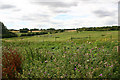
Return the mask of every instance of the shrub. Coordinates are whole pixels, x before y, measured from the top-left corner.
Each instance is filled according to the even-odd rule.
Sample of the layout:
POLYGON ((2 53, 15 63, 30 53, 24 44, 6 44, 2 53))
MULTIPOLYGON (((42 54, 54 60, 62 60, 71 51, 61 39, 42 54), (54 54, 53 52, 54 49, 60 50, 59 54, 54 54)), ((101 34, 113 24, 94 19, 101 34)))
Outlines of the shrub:
POLYGON ((2 38, 6 38, 17 37, 17 34, 10 32, 9 32, 5 34, 2 34, 2 38))
POLYGON ((28 33, 29 29, 27 28, 22 28, 24 29, 20 29, 20 33, 28 33))
POLYGON ((23 36, 27 36, 27 34, 21 34, 21 38, 23 36))
POLYGON ((22 61, 22 57, 16 50, 8 49, 8 52, 7 49, 4 49, 2 55, 3 53, 2 58, 2 64, 3 62, 2 66, 3 64, 2 69, 2 74, 3 78, 16 78, 15 74, 16 75, 19 75, 17 74, 22 72, 22 65, 21 67, 22 61))

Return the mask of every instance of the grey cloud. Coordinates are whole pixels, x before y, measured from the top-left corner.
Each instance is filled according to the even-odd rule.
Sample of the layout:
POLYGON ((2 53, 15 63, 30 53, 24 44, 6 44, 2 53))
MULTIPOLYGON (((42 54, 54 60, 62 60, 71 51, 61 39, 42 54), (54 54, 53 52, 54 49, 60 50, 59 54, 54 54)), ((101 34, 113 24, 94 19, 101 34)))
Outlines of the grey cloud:
POLYGON ((56 7, 54 8, 58 7, 69 8, 67 7, 77 6, 78 3, 76 2, 69 3, 61 2, 35 2, 36 4, 43 5, 50 7, 56 7))
POLYGON ((40 20, 41 22, 45 22, 49 20, 50 15, 44 14, 28 14, 30 15, 25 15, 20 18, 22 20, 31 21, 40 20))
POLYGON ((57 2, 61 0, 31 0, 31 2, 35 1, 40 2, 57 2))
POLYGON ((30 21, 35 20, 35 18, 28 16, 23 16, 22 15, 21 20, 25 20, 30 21))
POLYGON ((70 11, 68 10, 53 10, 53 12, 58 13, 66 13, 70 11))
POLYGON ((21 9, 14 9, 13 11, 17 12, 21 11, 21 9))
POLYGON ((94 10, 94 15, 95 13, 98 17, 102 17, 113 16, 115 15, 114 12, 112 12, 101 10, 96 10, 95 12, 94 10))
POLYGON ((0 5, 0 9, 8 9, 15 8, 17 7, 12 5, 6 4, 2 4, 4 5, 0 5))

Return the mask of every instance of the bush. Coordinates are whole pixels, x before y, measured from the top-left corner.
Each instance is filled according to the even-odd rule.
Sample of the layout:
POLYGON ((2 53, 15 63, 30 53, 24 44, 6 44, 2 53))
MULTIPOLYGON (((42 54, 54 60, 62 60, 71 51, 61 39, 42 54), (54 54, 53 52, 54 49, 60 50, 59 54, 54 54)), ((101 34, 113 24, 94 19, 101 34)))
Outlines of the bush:
POLYGON ((20 29, 20 33, 27 33, 29 30, 30 29, 24 28, 22 29, 20 29))
POLYGON ((27 36, 27 34, 21 34, 21 38, 23 36, 27 36))
POLYGON ((16 50, 8 49, 4 49, 2 55, 3 53, 2 58, 2 65, 3 63, 2 72, 2 77, 5 78, 16 78, 16 75, 18 75, 18 73, 22 73, 22 65, 21 67, 22 61, 22 57, 16 50))
POLYGON ((21 34, 21 38, 23 36, 28 36, 41 35, 48 34, 48 32, 35 32, 37 33, 33 33, 21 34))
POLYGON ((5 34, 2 34, 2 38, 9 38, 14 37, 18 37, 17 34, 10 32, 9 32, 5 34))

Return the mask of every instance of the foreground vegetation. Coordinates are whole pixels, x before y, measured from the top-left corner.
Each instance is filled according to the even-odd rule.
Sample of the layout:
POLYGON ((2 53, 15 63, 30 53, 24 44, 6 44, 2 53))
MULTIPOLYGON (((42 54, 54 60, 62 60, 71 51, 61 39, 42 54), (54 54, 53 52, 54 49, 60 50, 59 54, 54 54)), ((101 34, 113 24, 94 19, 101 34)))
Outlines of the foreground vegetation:
MULTIPOLYGON (((19 38, 21 37, 15 38, 3 39, 3 56, 6 52, 9 53, 19 54, 21 56, 16 56, 20 58, 22 57, 22 62, 18 60, 17 62, 21 62, 21 66, 19 63, 19 69, 18 67, 17 69, 18 65, 16 62, 10 65, 15 65, 8 68, 17 75, 18 76, 12 76, 19 78, 119 78, 120 76, 119 72, 120 74, 119 58, 117 50, 118 42, 118 38, 117 31, 91 31, 87 31, 83 32, 78 32, 80 33, 74 32, 67 32, 52 34, 43 35, 39 36, 25 37, 19 38)), ((5 65, 9 63, 10 60, 4 64, 3 66, 4 70, 6 67, 5 65)), ((8 73, 2 77, 11 77, 8 73)), ((9 58, 13 60, 15 59, 13 58, 9 58)))

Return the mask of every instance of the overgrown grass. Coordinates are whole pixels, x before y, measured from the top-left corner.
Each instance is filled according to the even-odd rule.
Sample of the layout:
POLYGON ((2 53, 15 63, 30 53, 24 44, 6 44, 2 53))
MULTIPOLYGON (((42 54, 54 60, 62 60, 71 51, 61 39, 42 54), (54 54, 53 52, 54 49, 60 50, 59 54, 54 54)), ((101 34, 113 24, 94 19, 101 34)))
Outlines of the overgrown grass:
POLYGON ((64 33, 51 34, 54 36, 61 37, 56 40, 57 41, 48 38, 47 34, 46 41, 39 41, 40 37, 37 38, 37 36, 24 38, 24 40, 20 40, 19 42, 19 38, 15 38, 16 42, 12 39, 8 39, 11 40, 13 41, 11 41, 3 40, 3 48, 6 47, 16 49, 17 49, 19 53, 20 51, 22 56, 25 60, 23 61, 22 70, 23 73, 19 73, 19 76, 17 77, 26 78, 119 78, 120 76, 120 72, 119 67, 120 69, 119 62, 119 58, 117 50, 118 43, 117 38, 117 34, 111 38, 110 37, 110 33, 113 35, 112 33, 117 33, 115 32, 105 32, 96 32, 96 35, 94 31, 88 34, 87 35, 88 31, 85 35, 85 32, 79 33, 78 34, 74 32, 66 32, 64 33), (96 36, 96 40, 94 39, 85 38, 83 39, 74 39, 70 40, 70 36, 74 34, 74 38, 83 37, 89 36, 91 34, 93 34, 91 38, 92 38, 96 36), (106 36, 100 36, 104 34, 106 36))

